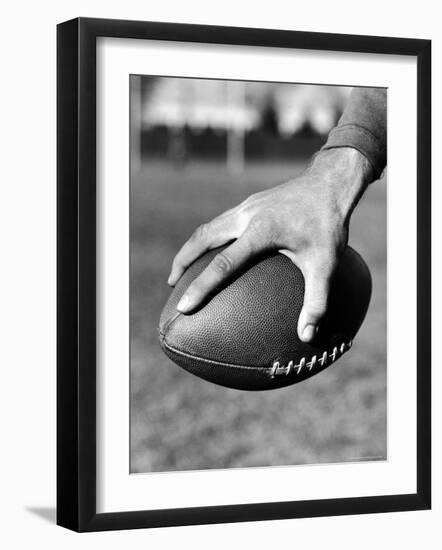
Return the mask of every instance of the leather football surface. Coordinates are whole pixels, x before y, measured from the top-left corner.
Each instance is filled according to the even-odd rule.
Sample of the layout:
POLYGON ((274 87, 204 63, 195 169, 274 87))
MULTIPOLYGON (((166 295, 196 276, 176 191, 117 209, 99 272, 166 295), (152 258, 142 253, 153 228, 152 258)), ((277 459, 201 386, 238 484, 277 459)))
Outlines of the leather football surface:
POLYGON ((345 249, 331 283, 327 312, 313 341, 307 344, 298 339, 297 324, 304 298, 304 279, 300 270, 284 255, 275 252, 255 259, 218 290, 198 309, 190 314, 183 314, 175 310, 178 302, 190 284, 224 247, 205 253, 189 267, 175 286, 161 314, 159 326, 159 341, 164 352, 172 361, 189 372, 215 384, 242 390, 268 390, 295 384, 319 373, 334 363, 351 348, 354 339, 365 317, 371 297, 371 277, 368 267, 360 255, 349 246, 345 249))

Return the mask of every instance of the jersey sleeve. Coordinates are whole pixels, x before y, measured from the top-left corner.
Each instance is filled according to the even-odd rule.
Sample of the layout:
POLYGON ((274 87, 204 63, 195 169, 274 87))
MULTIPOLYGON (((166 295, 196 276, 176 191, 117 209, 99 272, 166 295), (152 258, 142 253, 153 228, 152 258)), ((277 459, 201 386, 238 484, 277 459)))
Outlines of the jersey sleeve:
POLYGON ((336 127, 332 129, 322 150, 340 147, 351 147, 356 149, 366 157, 372 165, 376 179, 380 176, 387 163, 387 90, 383 88, 354 88, 350 95, 348 103, 336 127))

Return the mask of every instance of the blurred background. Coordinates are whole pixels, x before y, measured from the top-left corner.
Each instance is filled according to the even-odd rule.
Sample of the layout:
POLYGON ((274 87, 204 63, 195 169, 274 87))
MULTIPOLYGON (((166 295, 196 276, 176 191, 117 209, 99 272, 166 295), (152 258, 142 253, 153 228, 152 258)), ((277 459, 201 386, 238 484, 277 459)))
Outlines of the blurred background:
POLYGON ((367 317, 355 341, 353 350, 322 373, 294 386, 269 392, 245 392, 223 388, 201 380, 180 369, 163 354, 158 343, 157 329, 160 313, 170 291, 166 281, 174 255, 196 227, 243 200, 251 194, 282 182, 299 174, 326 139, 327 134, 339 118, 351 89, 340 87, 138 76, 130 78, 131 154, 130 278, 131 390, 130 462, 132 473, 141 472, 379 460, 386 458, 386 181, 372 183, 353 215, 350 230, 350 244, 360 252, 369 265, 373 279, 373 296, 367 317))

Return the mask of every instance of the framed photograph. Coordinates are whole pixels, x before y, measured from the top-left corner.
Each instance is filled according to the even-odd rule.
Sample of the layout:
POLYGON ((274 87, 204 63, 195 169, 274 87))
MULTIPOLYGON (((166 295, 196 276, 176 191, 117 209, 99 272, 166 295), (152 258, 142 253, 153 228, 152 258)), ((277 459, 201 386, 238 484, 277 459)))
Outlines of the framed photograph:
POLYGON ((57 524, 79 532, 429 509, 431 505, 430 393, 430 235, 431 43, 427 40, 79 18, 57 26, 58 249, 57 524))

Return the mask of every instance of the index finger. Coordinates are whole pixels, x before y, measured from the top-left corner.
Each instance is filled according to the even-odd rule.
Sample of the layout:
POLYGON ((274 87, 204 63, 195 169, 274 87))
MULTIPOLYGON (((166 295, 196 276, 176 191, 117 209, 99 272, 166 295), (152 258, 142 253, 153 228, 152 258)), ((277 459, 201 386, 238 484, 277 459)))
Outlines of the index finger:
POLYGON ((235 237, 234 228, 234 224, 228 221, 227 217, 223 216, 215 219, 208 223, 200 225, 183 245, 174 258, 170 274, 168 280, 168 284, 174 286, 188 266, 194 262, 201 255, 208 250, 215 248, 224 244, 235 237))
POLYGON ((237 240, 223 251, 217 254, 211 262, 206 268, 191 284, 177 305, 178 312, 189 313, 202 303, 204 299, 229 278, 257 251, 255 242, 252 235, 246 232, 237 240))

